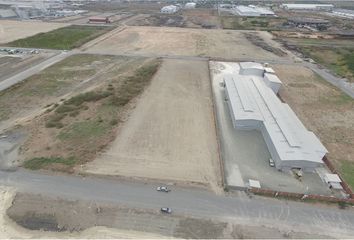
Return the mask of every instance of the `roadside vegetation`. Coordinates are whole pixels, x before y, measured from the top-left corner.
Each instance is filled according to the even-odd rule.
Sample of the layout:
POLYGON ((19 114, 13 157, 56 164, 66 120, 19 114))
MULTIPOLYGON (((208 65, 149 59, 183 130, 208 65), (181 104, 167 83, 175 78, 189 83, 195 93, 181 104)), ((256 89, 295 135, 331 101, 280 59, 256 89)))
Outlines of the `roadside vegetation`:
POLYGON ((85 43, 111 30, 111 27, 101 26, 81 26, 73 25, 66 27, 60 28, 49 32, 36 34, 36 35, 8 43, 7 46, 17 47, 34 48, 55 49, 68 50, 79 47, 85 43))
POLYGON ((26 80, 13 86, 5 91, 0 91, 0 122, 11 118, 35 109, 44 107, 49 99, 59 97, 66 94, 74 89, 86 79, 92 78, 100 71, 113 62, 124 61, 123 59, 118 59, 111 56, 102 56, 94 55, 80 54, 71 56, 60 62, 46 69, 41 72, 30 77, 26 80))
POLYGON ((242 30, 266 30, 264 31, 276 30, 280 28, 285 21, 286 23, 286 19, 281 18, 259 17, 249 17, 227 16, 222 16, 221 18, 221 22, 223 29, 242 30))
POLYGON ((347 78, 349 81, 354 82, 354 47, 352 48, 343 47, 335 48, 327 46, 323 47, 319 46, 302 46, 301 51, 307 56, 313 59, 317 62, 323 65, 331 70, 339 76, 347 78))
POLYGON ((144 62, 137 66, 129 74, 118 75, 113 78, 102 86, 90 91, 76 95, 58 104, 48 106, 46 113, 43 117, 42 124, 40 128, 50 134, 49 143, 42 145, 39 152, 47 154, 39 156, 36 155, 25 162, 23 167, 36 170, 41 168, 65 171, 72 171, 74 166, 91 160, 115 138, 116 129, 129 108, 128 104, 144 90, 158 69, 160 64, 160 60, 144 60, 144 62))
POLYGON ((354 192, 354 163, 352 162, 347 161, 343 161, 341 164, 340 170, 342 174, 342 176, 345 180, 346 182, 351 188, 354 192))

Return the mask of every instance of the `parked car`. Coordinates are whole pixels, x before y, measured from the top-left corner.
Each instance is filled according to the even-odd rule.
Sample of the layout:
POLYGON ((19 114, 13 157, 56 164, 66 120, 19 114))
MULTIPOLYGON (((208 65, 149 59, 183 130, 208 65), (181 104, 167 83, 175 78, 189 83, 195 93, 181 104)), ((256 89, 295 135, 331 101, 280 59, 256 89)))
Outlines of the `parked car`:
POLYGON ((166 192, 167 193, 171 191, 170 189, 169 189, 165 186, 159 186, 159 188, 158 186, 156 190, 160 192, 166 192))
POLYGON ((273 159, 271 157, 269 160, 269 164, 271 167, 275 167, 275 163, 273 159))
POLYGON ((167 207, 163 207, 160 209, 162 213, 172 214, 170 213, 172 213, 172 209, 167 207))

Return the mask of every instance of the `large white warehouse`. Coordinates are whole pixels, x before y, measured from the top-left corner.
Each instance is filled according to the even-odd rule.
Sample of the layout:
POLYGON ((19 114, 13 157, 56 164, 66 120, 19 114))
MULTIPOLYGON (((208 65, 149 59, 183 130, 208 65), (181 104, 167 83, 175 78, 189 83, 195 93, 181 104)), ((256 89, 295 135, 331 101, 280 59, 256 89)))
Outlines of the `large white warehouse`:
POLYGON ((234 13, 241 16, 274 16, 275 14, 274 12, 269 9, 255 6, 253 5, 243 6, 245 5, 238 5, 233 8, 234 13))
POLYGON ((179 9, 177 6, 173 5, 168 5, 170 6, 165 6, 161 8, 160 12, 163 13, 171 14, 176 13, 179 9))
POLYGON ((288 10, 300 10, 317 11, 329 11, 333 10, 334 6, 333 4, 281 4, 280 7, 285 9, 288 10))
POLYGON ((295 168, 301 169, 305 172, 312 172, 318 167, 324 164, 322 159, 327 152, 326 148, 324 147, 314 133, 307 130, 295 114, 287 104, 281 102, 277 95, 281 82, 272 69, 263 67, 261 64, 250 62, 243 62, 235 65, 233 74, 227 73, 224 76, 225 91, 232 120, 235 128, 247 130, 259 130, 262 134, 277 169, 285 171, 295 168))

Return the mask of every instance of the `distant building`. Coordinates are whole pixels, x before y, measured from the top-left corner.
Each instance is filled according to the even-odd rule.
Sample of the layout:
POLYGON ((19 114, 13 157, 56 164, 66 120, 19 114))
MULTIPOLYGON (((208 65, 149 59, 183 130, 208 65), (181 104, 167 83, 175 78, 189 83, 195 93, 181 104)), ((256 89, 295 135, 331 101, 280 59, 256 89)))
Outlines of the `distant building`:
POLYGON ((186 9, 194 9, 196 7, 196 3, 192 2, 188 2, 190 3, 186 3, 184 7, 186 9))
POLYGON ((235 128, 243 130, 257 130, 261 132, 277 169, 284 171, 295 169, 300 169, 305 172, 314 172, 316 168, 324 164, 322 160, 327 151, 313 132, 308 131, 288 105, 280 101, 277 95, 278 91, 281 86, 281 82, 272 69, 263 67, 260 63, 242 62, 240 64, 232 63, 233 73, 226 72, 224 76, 225 93, 232 121, 235 128))
POLYGON ((274 16, 275 14, 272 10, 265 8, 259 7, 252 5, 245 6, 243 5, 239 5, 233 8, 235 14, 242 16, 274 16))
POLYGON ((335 15, 336 16, 345 18, 354 19, 354 10, 344 9, 334 9, 331 14, 335 15))
POLYGON ((178 6, 172 5, 168 5, 170 6, 165 6, 161 8, 160 12, 162 13, 171 14, 175 13, 179 10, 178 6))
POLYGON ((280 7, 286 10, 296 10, 313 11, 329 11, 333 10, 334 6, 333 4, 281 4, 280 7))
POLYGON ((89 19, 89 23, 98 24, 104 24, 111 23, 110 19, 108 18, 110 17, 92 17, 90 18, 89 19))
POLYGON ((0 9, 0 18, 16 18, 17 16, 17 15, 14 10, 10 9, 0 9))

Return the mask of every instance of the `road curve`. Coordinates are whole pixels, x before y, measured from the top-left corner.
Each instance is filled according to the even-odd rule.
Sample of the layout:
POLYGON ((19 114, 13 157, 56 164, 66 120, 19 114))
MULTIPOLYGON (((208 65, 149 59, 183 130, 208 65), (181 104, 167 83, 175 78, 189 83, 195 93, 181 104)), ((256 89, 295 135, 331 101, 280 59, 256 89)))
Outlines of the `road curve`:
POLYGON ((257 197, 250 198, 242 195, 217 195, 207 190, 172 187, 172 192, 168 194, 159 193, 155 189, 156 185, 121 181, 90 177, 51 175, 20 169, 14 172, 0 172, 0 184, 14 187, 21 192, 35 193, 62 198, 94 201, 98 202, 109 202, 134 208, 157 209, 163 206, 173 207, 174 213, 191 216, 217 219, 241 224, 262 225, 272 227, 278 227, 287 230, 324 234, 336 237, 354 237, 354 209, 350 207, 343 211, 334 206, 308 204, 297 202, 290 202, 267 198, 257 197))

